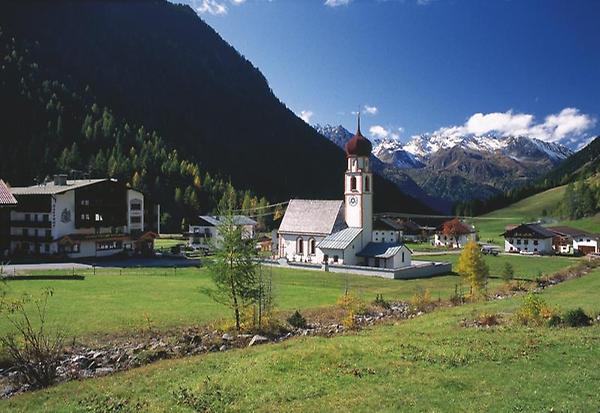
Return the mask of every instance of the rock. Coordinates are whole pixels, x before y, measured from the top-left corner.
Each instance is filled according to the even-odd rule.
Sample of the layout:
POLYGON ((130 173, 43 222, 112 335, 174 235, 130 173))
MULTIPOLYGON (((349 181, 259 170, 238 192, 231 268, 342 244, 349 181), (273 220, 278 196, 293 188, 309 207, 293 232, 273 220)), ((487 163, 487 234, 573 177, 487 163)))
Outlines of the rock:
POLYGON ((227 350, 227 346, 224 344, 219 347, 219 351, 223 351, 227 350))
POLYGON ((258 335, 254 335, 248 345, 249 347, 258 344, 263 343, 268 341, 268 338, 258 335))
POLYGON ((110 367, 101 367, 103 368, 99 368, 95 369, 95 374, 99 376, 110 374, 114 372, 114 368, 110 367))
POLYGON ((6 386, 0 390, 0 397, 5 398, 11 395, 17 391, 18 389, 15 387, 11 385, 7 385, 9 386, 6 386))
POLYGON ((227 333, 225 333, 222 335, 222 339, 226 341, 231 341, 233 340, 233 336, 227 333))

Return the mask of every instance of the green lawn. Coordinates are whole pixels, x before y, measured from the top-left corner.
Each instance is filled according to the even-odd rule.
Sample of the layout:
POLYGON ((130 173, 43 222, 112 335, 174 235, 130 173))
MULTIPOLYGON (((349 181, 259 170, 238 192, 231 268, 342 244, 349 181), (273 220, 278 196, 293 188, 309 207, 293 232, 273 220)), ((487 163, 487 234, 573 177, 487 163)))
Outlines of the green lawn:
POLYGON ((550 225, 566 225, 596 233, 600 232, 600 214, 593 217, 572 221, 562 221, 543 215, 544 210, 551 215, 563 197, 566 186, 559 186, 529 197, 524 199, 509 206, 472 219, 472 222, 475 226, 477 230, 481 241, 485 242, 489 241, 498 245, 503 245, 503 238, 500 236, 504 231, 505 226, 509 224, 518 224, 522 222, 532 222, 542 219, 550 225))
MULTIPOLYGON (((227 309, 215 303, 200 292, 200 288, 212 285, 205 269, 156 269, 124 269, 121 276, 119 270, 97 269, 97 275, 93 275, 92 270, 75 271, 86 276, 86 280, 11 281, 5 284, 11 294, 36 293, 49 286, 54 292, 49 309, 50 321, 66 326, 68 333, 81 338, 100 338, 104 335, 120 334, 127 335, 148 327, 148 319, 155 330, 205 323, 228 316, 227 309)), ((275 299, 278 308, 282 310, 306 309, 333 305, 348 285, 349 289, 371 302, 379 292, 387 299, 407 299, 420 287, 430 289, 434 297, 448 298, 459 280, 454 275, 418 280, 390 280, 372 277, 328 273, 317 271, 298 270, 264 267, 265 273, 272 271, 275 299)), ((0 320, 0 333, 6 332, 8 325, 0 320)))
MULTIPOLYGON (((550 274, 560 269, 576 263, 578 259, 576 258, 553 256, 544 256, 542 257, 536 256, 504 255, 494 256, 488 255, 483 257, 490 268, 490 276, 500 276, 507 262, 511 263, 515 272, 515 277, 520 278, 534 279, 540 271, 545 274, 550 274)), ((456 270, 456 264, 459 258, 459 254, 447 254, 445 255, 414 256, 414 260, 431 261, 444 261, 453 263, 453 270, 456 270)))
MULTIPOLYGON (((600 326, 578 328, 521 327, 510 325, 488 329, 463 328, 459 322, 485 312, 512 312, 522 299, 516 298, 440 310, 414 319, 377 327, 354 334, 325 338, 308 337, 251 348, 182 359, 161 361, 148 366, 102 378, 71 382, 45 390, 22 395, 0 403, 2 411, 41 412, 101 411, 93 408, 108 399, 133 405, 140 403, 139 409, 151 412, 189 412, 194 411, 177 403, 174 394, 181 394, 180 388, 186 388, 195 396, 214 403, 212 411, 284 411, 288 412, 347 411, 419 412, 426 411, 487 412, 528 411, 598 411, 600 407, 597 391, 600 374, 598 366, 600 326)), ((546 290, 543 295, 550 305, 565 308, 584 307, 589 313, 600 310, 597 293, 600 289, 600 269, 591 274, 546 290)))
POLYGON ((187 242, 184 240, 175 239, 171 238, 159 238, 155 240, 155 249, 168 248, 170 248, 177 245, 185 245, 187 242))

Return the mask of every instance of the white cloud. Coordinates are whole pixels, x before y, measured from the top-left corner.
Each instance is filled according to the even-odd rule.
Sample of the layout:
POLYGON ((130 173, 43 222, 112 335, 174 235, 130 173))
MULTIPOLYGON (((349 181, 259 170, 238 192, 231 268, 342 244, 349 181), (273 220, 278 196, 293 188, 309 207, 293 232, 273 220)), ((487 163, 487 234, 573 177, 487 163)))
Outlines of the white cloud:
POLYGON ((201 14, 208 13, 214 15, 223 15, 227 14, 227 8, 226 4, 220 1, 214 0, 201 0, 196 7, 196 11, 201 14))
POLYGON ((590 115, 581 113, 578 108, 565 108, 558 113, 546 116, 543 123, 536 123, 533 114, 515 113, 511 110, 506 112, 482 113, 477 113, 471 116, 463 125, 443 127, 433 133, 451 138, 458 135, 472 134, 477 136, 487 134, 496 134, 502 136, 527 136, 550 142, 554 142, 583 137, 586 132, 595 126, 597 120, 590 115))
POLYGON ((246 0, 230 0, 232 4, 236 5, 240 5, 246 2, 246 0))
MULTIPOLYGON (((393 139, 399 139, 399 133, 392 130, 384 127, 380 125, 374 125, 369 128, 369 132, 372 137, 378 139, 392 138, 393 139)), ((400 132, 404 129, 400 128, 397 130, 400 132)))
POLYGON ((302 110, 298 116, 305 122, 308 124, 310 124, 310 120, 314 114, 312 111, 308 110, 302 110))
POLYGON ((352 0, 325 0, 324 6, 333 7, 344 6, 348 5, 352 0))
POLYGON ((378 112, 378 108, 375 106, 364 105, 363 113, 371 115, 376 115, 378 112))

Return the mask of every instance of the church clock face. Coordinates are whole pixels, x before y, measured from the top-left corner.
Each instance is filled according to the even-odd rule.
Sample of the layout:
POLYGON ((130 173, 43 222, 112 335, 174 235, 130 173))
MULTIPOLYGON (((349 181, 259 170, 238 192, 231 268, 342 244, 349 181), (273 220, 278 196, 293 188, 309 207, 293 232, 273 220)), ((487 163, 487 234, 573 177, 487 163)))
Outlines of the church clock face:
POLYGON ((349 199, 349 205, 352 206, 356 206, 358 203, 358 198, 355 196, 351 196, 349 199))

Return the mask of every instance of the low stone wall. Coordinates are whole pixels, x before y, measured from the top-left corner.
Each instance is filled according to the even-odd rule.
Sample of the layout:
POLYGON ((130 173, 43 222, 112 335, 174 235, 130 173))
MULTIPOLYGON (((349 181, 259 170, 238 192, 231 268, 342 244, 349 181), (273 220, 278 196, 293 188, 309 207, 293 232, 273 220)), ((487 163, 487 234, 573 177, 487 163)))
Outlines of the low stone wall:
POLYGON ((404 268, 394 269, 360 266, 342 265, 330 264, 326 266, 321 264, 293 262, 287 262, 284 260, 262 260, 263 264, 283 267, 284 268, 294 268, 307 270, 331 272, 336 273, 347 273, 368 276, 372 276, 390 279, 401 279, 424 278, 450 273, 452 270, 452 264, 444 262, 413 261, 413 265, 404 268))

